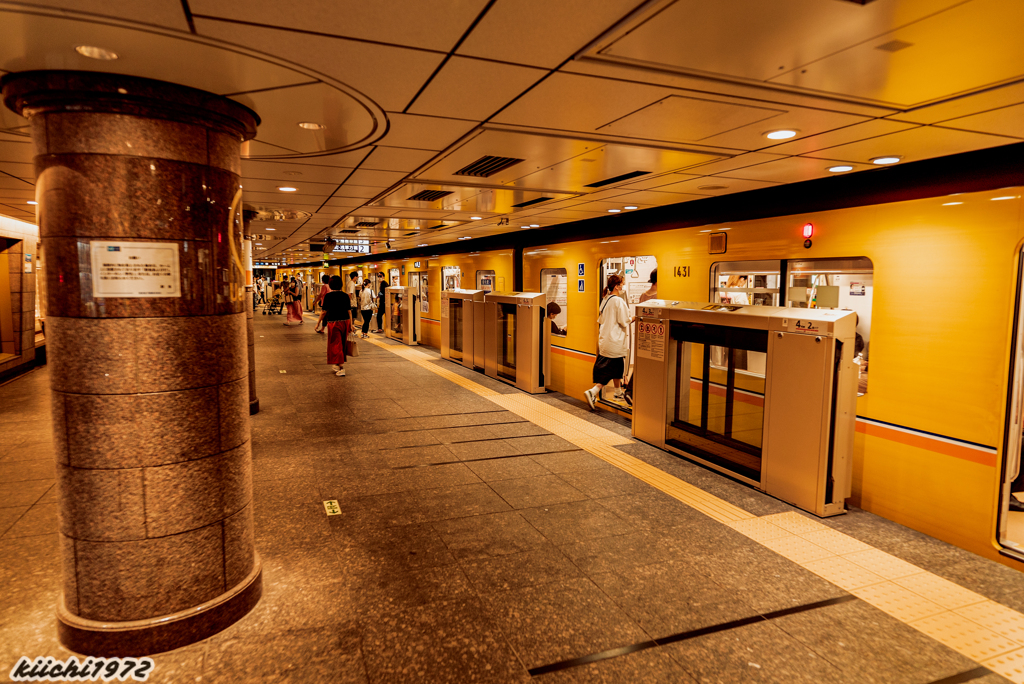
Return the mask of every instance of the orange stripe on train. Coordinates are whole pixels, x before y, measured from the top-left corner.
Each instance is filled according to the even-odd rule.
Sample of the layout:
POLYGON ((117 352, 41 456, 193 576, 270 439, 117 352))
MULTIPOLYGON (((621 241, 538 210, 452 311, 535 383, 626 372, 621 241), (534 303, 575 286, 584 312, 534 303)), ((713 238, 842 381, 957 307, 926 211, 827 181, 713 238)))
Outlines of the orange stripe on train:
POLYGON ((857 432, 918 448, 991 467, 996 467, 996 454, 987 452, 921 435, 914 434, 867 422, 857 421, 856 426, 857 432))

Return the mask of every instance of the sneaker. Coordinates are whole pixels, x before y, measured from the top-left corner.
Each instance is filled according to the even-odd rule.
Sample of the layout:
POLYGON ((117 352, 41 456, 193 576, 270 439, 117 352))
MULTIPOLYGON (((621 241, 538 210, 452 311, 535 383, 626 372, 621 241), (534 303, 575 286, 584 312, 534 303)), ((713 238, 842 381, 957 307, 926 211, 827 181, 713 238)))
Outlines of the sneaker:
POLYGON ((622 400, 624 397, 624 390, 620 389, 614 392, 613 397, 618 400, 622 400))
POLYGON ((625 393, 623 397, 627 405, 631 407, 633 406, 633 402, 632 397, 629 393, 625 393))
POLYGON ((591 410, 595 410, 595 406, 597 399, 597 395, 592 388, 585 391, 585 396, 591 410))
POLYGON ((343 377, 347 374, 343 368, 334 373, 339 377, 343 377))
POLYGON ((342 370, 342 366, 335 364, 333 366, 332 364, 332 369, 336 372, 342 370))

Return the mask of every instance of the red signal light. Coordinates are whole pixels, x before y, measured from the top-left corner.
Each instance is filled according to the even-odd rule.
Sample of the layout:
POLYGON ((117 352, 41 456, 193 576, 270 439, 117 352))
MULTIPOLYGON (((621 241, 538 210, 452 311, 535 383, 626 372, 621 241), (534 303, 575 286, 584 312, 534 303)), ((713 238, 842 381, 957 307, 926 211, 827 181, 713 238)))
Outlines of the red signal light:
POLYGON ((802 230, 802 234, 805 239, 809 239, 813 236, 814 228, 813 224, 808 223, 803 226, 802 230))

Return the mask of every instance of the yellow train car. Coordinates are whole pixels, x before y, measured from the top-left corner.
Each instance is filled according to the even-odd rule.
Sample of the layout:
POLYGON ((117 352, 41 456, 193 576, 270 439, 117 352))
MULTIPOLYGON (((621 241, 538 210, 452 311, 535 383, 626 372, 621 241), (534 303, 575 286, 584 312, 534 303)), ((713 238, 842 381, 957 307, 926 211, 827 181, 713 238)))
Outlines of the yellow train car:
MULTIPOLYGON (((788 306, 834 306, 859 310, 858 333, 864 332, 862 390, 857 407, 858 420, 852 501, 855 505, 990 558, 1003 560, 1024 537, 1012 524, 1015 515, 1001 499, 1007 396, 1022 237, 1020 188, 998 190, 722 224, 531 247, 524 251, 524 288, 540 287, 560 268, 567 273, 564 337, 553 338, 551 389, 579 398, 591 386, 590 375, 597 348, 597 319, 602 277, 613 271, 624 275, 635 293, 654 285, 641 277, 641 257, 657 268, 657 297, 667 300, 778 304, 783 291, 788 306)), ((1019 450, 1009 460, 1019 462, 1019 450)), ((756 369, 747 378, 756 382, 756 369)))

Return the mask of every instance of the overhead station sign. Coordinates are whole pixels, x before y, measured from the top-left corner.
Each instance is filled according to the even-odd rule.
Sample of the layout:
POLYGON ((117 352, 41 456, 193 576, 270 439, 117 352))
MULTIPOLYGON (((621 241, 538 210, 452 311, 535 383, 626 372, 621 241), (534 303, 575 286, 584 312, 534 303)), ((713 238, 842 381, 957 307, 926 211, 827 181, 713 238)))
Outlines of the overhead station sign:
POLYGON ((93 296, 99 298, 152 298, 181 296, 178 243, 109 242, 105 241, 92 241, 91 246, 93 296))

